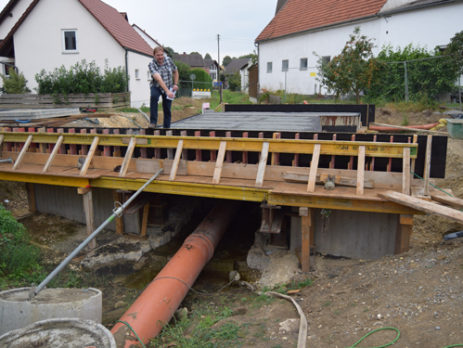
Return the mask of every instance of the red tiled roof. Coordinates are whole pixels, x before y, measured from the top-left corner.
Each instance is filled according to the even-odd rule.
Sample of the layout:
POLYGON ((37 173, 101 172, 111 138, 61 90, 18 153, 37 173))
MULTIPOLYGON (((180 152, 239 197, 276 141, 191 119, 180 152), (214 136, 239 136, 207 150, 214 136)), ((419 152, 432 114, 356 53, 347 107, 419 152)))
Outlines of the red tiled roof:
POLYGON ((152 49, 140 35, 136 31, 123 16, 123 14, 119 13, 116 9, 99 0, 78 0, 112 36, 122 47, 151 56, 152 56, 152 49))
POLYGON ((347 21, 370 16, 377 14, 388 0, 288 0, 287 2, 258 36, 255 41, 268 40, 287 35, 305 31, 347 21))

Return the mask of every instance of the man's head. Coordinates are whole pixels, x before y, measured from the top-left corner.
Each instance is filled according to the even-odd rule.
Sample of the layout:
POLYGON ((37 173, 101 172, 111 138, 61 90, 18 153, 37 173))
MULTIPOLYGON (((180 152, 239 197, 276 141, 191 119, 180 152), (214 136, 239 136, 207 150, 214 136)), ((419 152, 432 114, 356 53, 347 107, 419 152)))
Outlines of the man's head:
POLYGON ((164 50, 162 47, 158 46, 154 48, 153 54, 154 58, 157 62, 157 63, 162 65, 164 62, 164 50))

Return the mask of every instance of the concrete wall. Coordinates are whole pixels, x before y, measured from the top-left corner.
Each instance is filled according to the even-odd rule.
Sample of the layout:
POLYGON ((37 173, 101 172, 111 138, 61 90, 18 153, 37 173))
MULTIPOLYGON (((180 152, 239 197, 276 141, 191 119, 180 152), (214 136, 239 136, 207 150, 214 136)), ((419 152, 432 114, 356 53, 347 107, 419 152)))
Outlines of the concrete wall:
MULTIPOLYGON (((77 193, 77 189, 73 188, 57 186, 34 184, 36 199, 37 212, 47 213, 63 217, 80 223, 85 224, 85 219, 82 196, 77 193)), ((113 213, 114 203, 112 190, 96 188, 92 190, 94 213, 94 226, 95 230, 100 225, 113 213)), ((139 215, 136 213, 129 215, 124 215, 124 227, 126 233, 139 233, 140 229, 139 215)), ((113 220, 105 229, 115 230, 115 223, 113 220)))
MULTIPOLYGON (((329 215, 322 215, 322 209, 314 209, 315 247, 315 251, 324 254, 353 258, 372 259, 394 254, 395 250, 395 242, 399 219, 397 214, 370 213, 335 210, 328 210, 329 215)), ((300 231, 300 217, 291 217, 291 236, 290 249, 300 249, 301 242, 300 231)))

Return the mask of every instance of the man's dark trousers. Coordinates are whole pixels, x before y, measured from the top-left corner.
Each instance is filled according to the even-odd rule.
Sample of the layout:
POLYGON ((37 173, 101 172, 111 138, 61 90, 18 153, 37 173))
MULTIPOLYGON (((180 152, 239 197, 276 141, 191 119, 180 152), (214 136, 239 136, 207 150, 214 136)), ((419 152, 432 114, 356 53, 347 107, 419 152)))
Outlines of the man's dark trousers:
POLYGON ((171 120, 171 108, 172 100, 167 99, 167 95, 163 92, 161 88, 153 86, 151 86, 150 109, 150 124, 157 125, 158 113, 158 101, 160 96, 162 96, 162 103, 163 111, 164 115, 163 128, 170 128, 171 120))

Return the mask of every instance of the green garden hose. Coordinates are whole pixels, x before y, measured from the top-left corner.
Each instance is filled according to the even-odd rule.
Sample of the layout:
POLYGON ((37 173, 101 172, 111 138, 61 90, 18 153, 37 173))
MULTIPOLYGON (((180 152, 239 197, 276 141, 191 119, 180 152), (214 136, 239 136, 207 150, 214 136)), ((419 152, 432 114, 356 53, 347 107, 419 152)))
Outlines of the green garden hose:
POLYGON ((382 348, 390 346, 396 343, 400 337, 400 332, 397 328, 391 327, 382 327, 384 328, 379 328, 371 331, 364 336, 359 340, 351 346, 345 348, 354 348, 365 339, 369 336, 379 331, 389 330, 391 331, 395 331, 397 334, 395 338, 390 342, 386 344, 379 346, 370 348, 382 348))

